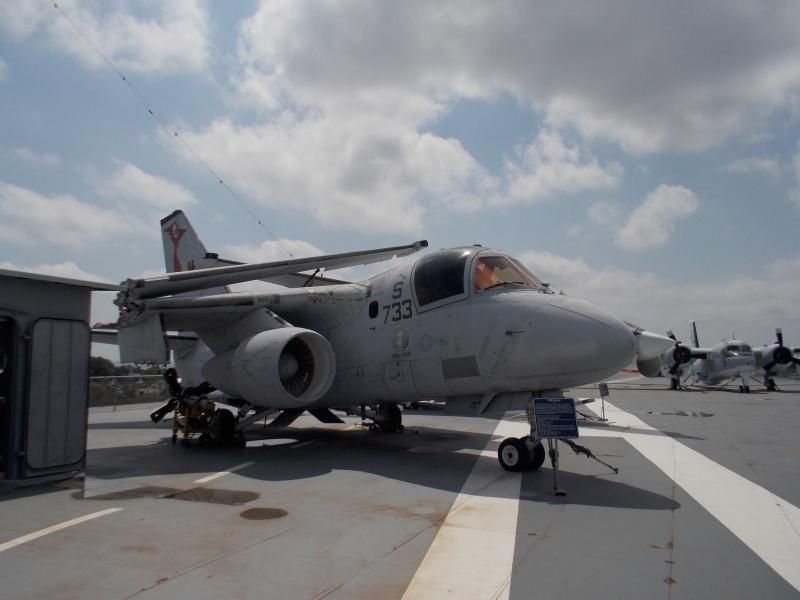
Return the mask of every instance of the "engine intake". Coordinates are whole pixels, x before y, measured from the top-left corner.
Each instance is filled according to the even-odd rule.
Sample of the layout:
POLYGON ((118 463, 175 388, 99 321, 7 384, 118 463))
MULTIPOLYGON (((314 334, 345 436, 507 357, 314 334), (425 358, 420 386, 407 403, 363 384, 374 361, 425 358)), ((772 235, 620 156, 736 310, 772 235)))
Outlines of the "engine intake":
POLYGON ((311 405, 322 397, 331 388, 335 375, 335 355, 329 342, 321 335, 311 330, 294 327, 285 327, 261 332, 241 342, 237 348, 218 355, 206 362, 203 368, 203 375, 210 384, 231 396, 240 397, 256 405, 280 408, 296 408, 311 405))

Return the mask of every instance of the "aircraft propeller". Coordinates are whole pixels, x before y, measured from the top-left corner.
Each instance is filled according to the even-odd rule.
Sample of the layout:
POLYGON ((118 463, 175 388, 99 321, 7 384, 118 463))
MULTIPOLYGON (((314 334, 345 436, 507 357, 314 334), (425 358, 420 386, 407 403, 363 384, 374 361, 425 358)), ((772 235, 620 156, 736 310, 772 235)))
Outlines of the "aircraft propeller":
POLYGON ((776 328, 776 342, 778 346, 772 354, 772 360, 763 366, 764 371, 768 373, 775 365, 785 365, 791 362, 800 365, 800 359, 793 357, 791 350, 784 345, 782 331, 780 328, 776 328))
POLYGON ((674 376, 679 370, 681 365, 689 362, 692 357, 691 349, 684 345, 675 337, 674 333, 671 330, 666 332, 666 335, 675 342, 675 345, 672 353, 673 363, 669 370, 670 375, 674 376))

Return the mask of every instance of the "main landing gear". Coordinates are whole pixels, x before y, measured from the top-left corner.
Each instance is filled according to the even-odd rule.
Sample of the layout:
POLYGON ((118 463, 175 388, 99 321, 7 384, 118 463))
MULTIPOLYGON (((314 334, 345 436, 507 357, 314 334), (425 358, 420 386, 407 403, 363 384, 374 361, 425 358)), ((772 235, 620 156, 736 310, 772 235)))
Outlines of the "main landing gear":
POLYGON ((673 390, 679 390, 681 386, 680 387, 680 382, 678 378, 676 377, 671 377, 670 382, 670 388, 673 390))
POLYGON ((741 385, 739 385, 739 392, 741 393, 745 393, 749 394, 750 392, 749 381, 749 377, 744 375, 740 375, 741 379, 741 385))
POLYGON ((500 445, 498 451, 498 459, 503 469, 516 472, 528 470, 538 470, 544 463, 546 456, 546 452, 541 441, 533 442, 529 436, 524 436, 520 438, 506 438, 500 445))
POLYGON ((775 380, 767 375, 766 375, 764 379, 764 384, 767 390, 770 391, 778 391, 778 389, 775 380))
POLYGON ((362 405, 360 414, 362 422, 368 419, 373 422, 368 426, 370 430, 390 433, 401 432, 405 429, 402 423, 402 414, 399 406, 395 403, 384 403, 376 405, 362 405))

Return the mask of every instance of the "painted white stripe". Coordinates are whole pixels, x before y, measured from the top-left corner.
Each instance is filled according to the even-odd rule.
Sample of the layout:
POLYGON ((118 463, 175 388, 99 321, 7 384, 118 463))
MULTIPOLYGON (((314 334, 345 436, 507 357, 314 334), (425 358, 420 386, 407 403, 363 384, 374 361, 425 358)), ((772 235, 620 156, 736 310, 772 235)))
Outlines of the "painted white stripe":
POLYGON ((209 482, 245 468, 255 464, 254 462, 246 462, 239 465, 232 467, 226 471, 219 472, 199 479, 193 482, 199 484, 207 483, 209 482))
POLYGON ((497 458, 497 450, 489 450, 485 449, 481 450, 470 448, 465 448, 454 451, 455 453, 469 455, 474 455, 488 458, 492 457, 497 458))
MULTIPOLYGON (((462 600, 508 598, 515 544, 521 478, 519 473, 504 472, 496 461, 478 460, 466 481, 403 596, 404 600, 452 597, 462 600)), ((526 423, 500 421, 493 434, 505 437, 525 435, 530 429, 526 423)), ((489 449, 497 445, 497 440, 490 440, 484 451, 497 458, 496 452, 489 449)))
POLYGON ((303 442, 297 443, 292 446, 292 448, 298 448, 313 444, 316 442, 313 440, 303 442))
POLYGON ((122 508, 111 508, 70 520, 17 538, 4 543, 0 545, 0 552, 2 552, 28 542, 58 531, 122 510, 122 508))
POLYGON ((653 463, 718 520, 791 585, 800 591, 800 509, 769 491, 711 460, 648 425, 636 417, 615 407, 606 401, 606 416, 616 425, 644 431, 640 434, 629 430, 621 434, 623 438, 653 463))

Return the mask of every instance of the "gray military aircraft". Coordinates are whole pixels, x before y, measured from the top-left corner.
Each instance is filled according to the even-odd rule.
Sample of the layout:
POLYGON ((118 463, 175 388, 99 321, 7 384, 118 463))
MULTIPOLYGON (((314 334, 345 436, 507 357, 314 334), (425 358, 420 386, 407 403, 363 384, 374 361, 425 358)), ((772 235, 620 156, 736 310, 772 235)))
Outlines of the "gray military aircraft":
POLYGON ((763 374, 763 382, 766 388, 771 391, 778 390, 774 380, 774 376, 784 374, 793 366, 800 365, 800 358, 794 351, 795 349, 784 346, 782 330, 776 327, 776 342, 772 344, 754 350, 755 362, 757 369, 760 369, 763 374))
POLYGON ((647 377, 655 377, 665 372, 670 376, 670 389, 679 390, 686 379, 693 377, 693 383, 708 386, 716 386, 740 378, 739 392, 750 393, 750 379, 756 368, 756 361, 752 347, 747 343, 737 340, 729 340, 723 341, 711 348, 704 348, 699 346, 696 324, 692 321, 690 327, 691 346, 680 342, 670 330, 666 335, 675 342, 673 347, 662 353, 658 360, 651 359, 640 364, 640 372, 647 377))
MULTIPOLYGON (((479 415, 529 409, 533 396, 560 396, 562 389, 598 381, 619 371, 637 355, 640 361, 657 358, 666 346, 663 338, 629 325, 595 305, 552 291, 511 255, 477 245, 436 251, 355 284, 318 276, 320 271, 373 263, 418 252, 428 246, 426 241, 380 249, 252 264, 232 263, 206 251, 183 212, 176 211, 161 221, 168 274, 159 277, 127 279, 115 302, 120 308, 118 338, 122 362, 166 362, 169 347, 173 348, 182 386, 205 392, 215 388, 239 412, 238 424, 234 424, 228 410, 217 410, 224 437, 269 414, 278 414, 273 424, 286 425, 306 410, 324 422, 340 421, 330 408, 358 410, 380 430, 395 431, 403 427, 398 404, 432 397, 469 407, 479 415), (264 292, 230 292, 226 285, 257 280, 278 284, 264 292)), ((502 441, 497 455, 506 470, 536 469, 544 462, 545 452, 531 415, 531 435, 502 441)))

